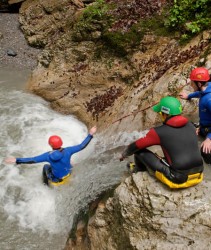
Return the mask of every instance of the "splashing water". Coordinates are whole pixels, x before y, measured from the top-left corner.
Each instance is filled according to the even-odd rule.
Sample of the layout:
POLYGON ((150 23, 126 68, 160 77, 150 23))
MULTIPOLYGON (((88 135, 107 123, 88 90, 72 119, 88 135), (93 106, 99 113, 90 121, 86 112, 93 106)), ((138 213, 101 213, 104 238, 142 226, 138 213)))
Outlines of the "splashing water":
MULTIPOLYGON (((18 157, 24 157, 35 156, 50 150, 47 142, 50 135, 57 134, 63 138, 64 146, 68 146, 78 144, 85 138, 88 132, 86 126, 72 116, 64 116, 49 109, 48 104, 40 98, 24 92, 20 87, 24 82, 24 77, 13 70, 13 79, 8 69, 0 69, 1 76, 0 89, 0 113, 1 125, 0 138, 1 142, 0 159, 0 207, 1 223, 4 224, 2 231, 4 235, 4 239, 8 237, 7 241, 0 243, 0 249, 11 249, 13 242, 8 246, 8 241, 11 241, 11 229, 9 224, 14 223, 12 230, 14 238, 19 238, 21 246, 26 243, 24 239, 20 240, 20 230, 27 236, 27 242, 41 234, 47 235, 63 233, 67 234, 71 226, 71 217, 69 220, 63 213, 65 209, 56 205, 63 202, 62 193, 68 191, 63 188, 51 189, 43 185, 41 179, 42 168, 43 164, 17 165, 4 165, 4 158, 11 156, 18 157), (13 85, 14 77, 16 83, 13 85), (36 232, 35 236, 31 232, 36 232)), ((76 163, 78 159, 83 159, 94 150, 94 144, 92 141, 87 149, 74 156, 73 159, 76 163)), ((56 238, 56 242, 51 242, 57 250, 62 241, 56 238)), ((33 239, 28 249, 33 249, 33 239)), ((53 241, 50 236, 49 241, 53 241)), ((46 238, 42 241, 47 241, 46 238)))
POLYGON ((117 148, 129 143, 136 138, 140 137, 140 133, 136 132, 129 135, 127 133, 114 137, 104 138, 100 135, 96 135, 89 145, 82 151, 74 155, 73 160, 74 168, 70 183, 64 186, 55 188, 48 188, 42 184, 41 176, 43 164, 13 165, 6 165, 3 159, 10 156, 19 157, 26 157, 35 156, 50 150, 47 142, 50 135, 57 134, 62 137, 64 143, 64 147, 81 143, 88 133, 87 127, 73 116, 64 116, 53 111, 48 107, 48 103, 36 96, 29 94, 22 90, 24 81, 25 83, 28 73, 13 70, 12 75, 8 69, 0 69, 1 80, 0 85, 0 120, 1 118, 0 145, 0 222, 3 226, 0 229, 0 234, 2 238, 0 242, 0 249, 53 249, 63 249, 65 243, 73 221, 74 216, 80 210, 86 207, 87 203, 95 198, 103 191, 120 182, 125 170, 124 163, 119 163, 117 148))

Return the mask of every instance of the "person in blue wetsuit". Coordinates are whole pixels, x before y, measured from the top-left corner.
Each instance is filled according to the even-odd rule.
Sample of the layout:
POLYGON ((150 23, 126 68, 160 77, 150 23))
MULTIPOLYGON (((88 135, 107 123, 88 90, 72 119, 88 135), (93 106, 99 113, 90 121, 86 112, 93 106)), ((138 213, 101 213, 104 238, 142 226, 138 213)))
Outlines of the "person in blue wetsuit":
POLYGON ((47 162, 50 164, 45 164, 43 168, 43 182, 48 185, 50 180, 51 183, 57 183, 61 182, 67 177, 71 174, 73 166, 72 167, 71 160, 71 156, 76 153, 84 149, 89 143, 93 137, 97 130, 96 126, 95 126, 90 129, 89 133, 82 143, 78 145, 62 148, 63 143, 61 138, 59 136, 55 135, 51 136, 48 141, 48 142, 52 149, 52 151, 44 153, 40 155, 34 157, 24 158, 9 158, 5 160, 6 163, 27 164, 39 163, 43 162, 47 162))
POLYGON ((210 77, 209 73, 207 69, 202 67, 199 67, 192 70, 190 75, 191 85, 193 87, 194 91, 193 93, 187 94, 184 92, 180 93, 180 97, 183 99, 190 100, 193 98, 198 98, 199 100, 199 127, 196 132, 198 132, 196 133, 206 139, 201 143, 201 151, 204 161, 209 164, 211 163, 211 84, 210 77))

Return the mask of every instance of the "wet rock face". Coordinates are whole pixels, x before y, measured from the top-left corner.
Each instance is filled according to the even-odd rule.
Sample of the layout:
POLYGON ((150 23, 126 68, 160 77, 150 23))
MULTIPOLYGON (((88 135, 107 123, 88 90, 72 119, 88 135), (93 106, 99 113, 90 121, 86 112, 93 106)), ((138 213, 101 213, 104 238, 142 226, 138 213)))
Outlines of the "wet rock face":
POLYGON ((43 48, 47 45, 52 46, 57 39, 64 34, 66 25, 73 17, 77 9, 82 8, 84 4, 79 0, 70 1, 66 0, 61 1, 51 0, 42 1, 34 0, 26 0, 22 5, 20 11, 20 16, 19 20, 23 31, 29 44, 35 47, 43 48))
MULTIPOLYGON (((147 50, 144 53, 137 49, 127 60, 105 54, 100 60, 94 60, 94 53, 96 49, 96 44, 91 41, 86 41, 75 44, 72 40, 66 40, 72 35, 63 34, 56 42, 56 49, 44 50, 39 59, 39 67, 34 71, 29 83, 29 89, 35 93, 50 101, 52 107, 58 111, 67 114, 73 114, 88 125, 90 124, 97 123, 99 127, 104 128, 114 124, 114 129, 131 131, 135 129, 145 129, 150 127, 157 122, 157 117, 150 108, 157 103, 161 97, 168 95, 178 96, 179 92, 183 90, 190 92, 192 91, 191 87, 186 84, 186 80, 189 76, 192 65, 196 64, 200 57, 208 46, 207 39, 196 38, 189 44, 186 47, 180 48, 175 40, 170 40, 169 38, 147 37, 143 41, 147 50)), ((190 102, 182 101, 184 113, 184 115, 197 112, 197 106, 196 102, 190 102)), ((207 66, 209 62, 209 58, 206 59, 207 66)))
MULTIPOLYGON (((145 129, 158 122, 157 116, 152 112, 151 107, 158 102, 161 97, 168 95, 177 96, 182 89, 192 91, 186 84, 186 80, 193 65, 197 65, 203 58, 205 66, 209 64, 209 58, 203 56, 208 48, 211 34, 207 32, 194 39, 184 47, 180 47, 177 40, 165 37, 158 37, 152 34, 146 34, 137 46, 128 55, 123 58, 110 53, 104 49, 104 45, 100 39, 100 32, 84 40, 74 40, 73 31, 74 24, 79 20, 84 6, 84 1, 76 0, 69 1, 65 0, 60 1, 50 0, 43 1, 33 0, 27 0, 22 5, 19 18, 22 29, 29 44, 44 49, 38 60, 38 66, 34 71, 28 83, 28 89, 50 102, 52 108, 65 114, 73 114, 88 125, 96 123, 100 129, 104 129, 109 126, 114 131, 145 129)), ((183 102, 185 114, 197 112, 197 106, 195 102, 183 102)))
POLYGON ((204 182, 194 187, 182 190, 178 190, 174 191, 170 190, 158 181, 148 175, 148 173, 137 173, 125 179, 118 187, 115 191, 114 196, 110 198, 105 202, 100 202, 95 214, 89 220, 86 228, 81 221, 78 226, 79 233, 75 240, 69 240, 66 250, 89 249, 136 249, 138 250, 147 249, 209 249, 211 245, 210 239, 211 233, 211 199, 209 195, 211 188, 211 182, 204 182), (84 242, 88 242, 85 249, 83 246, 84 242))

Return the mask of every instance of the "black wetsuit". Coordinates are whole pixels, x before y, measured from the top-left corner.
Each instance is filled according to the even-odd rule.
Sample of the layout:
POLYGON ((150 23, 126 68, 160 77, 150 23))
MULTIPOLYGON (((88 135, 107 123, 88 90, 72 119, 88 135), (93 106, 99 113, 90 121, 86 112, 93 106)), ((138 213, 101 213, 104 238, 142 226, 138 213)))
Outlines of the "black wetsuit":
POLYGON ((138 171, 142 171, 149 170, 147 171, 152 172, 158 171, 162 173, 170 180, 175 183, 182 183, 186 182, 189 174, 199 173, 203 172, 203 163, 199 149, 198 145, 198 141, 195 130, 194 126, 184 116, 179 115, 170 117, 163 125, 150 129, 146 136, 130 144, 124 152, 122 157, 125 157, 134 154, 135 162, 136 167, 138 167, 138 171), (146 148, 153 145, 160 145, 163 151, 165 161, 162 160, 156 156, 156 155, 146 148))

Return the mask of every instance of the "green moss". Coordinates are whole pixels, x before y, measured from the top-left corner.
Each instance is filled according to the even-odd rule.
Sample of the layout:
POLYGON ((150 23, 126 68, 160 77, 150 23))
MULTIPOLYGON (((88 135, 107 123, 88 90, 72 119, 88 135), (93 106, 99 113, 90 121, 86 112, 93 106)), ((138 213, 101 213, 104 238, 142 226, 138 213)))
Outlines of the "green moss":
POLYGON ((107 15, 108 5, 104 3, 104 0, 97 0, 96 2, 88 6, 84 11, 81 17, 78 22, 74 25, 73 30, 72 36, 73 40, 77 41, 86 40, 93 40, 93 37, 89 34, 96 31, 104 32, 103 31, 109 27, 109 23, 111 22, 111 17, 108 13, 107 15))
MULTIPOLYGON (((191 0, 180 0, 172 2, 173 1, 166 1, 168 2, 162 12, 163 13, 154 14, 149 18, 140 18, 140 20, 134 20, 132 14, 134 12, 128 10, 129 15, 127 20, 125 16, 118 16, 118 2, 112 1, 96 0, 95 2, 87 6, 81 16, 78 22, 73 26, 72 39, 77 42, 84 41, 98 41, 103 44, 100 49, 105 50, 109 50, 119 56, 124 57, 140 43, 144 35, 149 32, 159 36, 173 36, 179 39, 181 44, 184 44, 201 31, 211 26, 211 8, 209 5, 209 0, 201 0, 192 2, 191 0), (137 23, 126 29, 121 26, 128 21, 128 22, 137 23)), ((96 59, 101 57, 102 53, 97 48, 95 55, 96 59)))
MULTIPOLYGON (((134 25, 128 32, 116 31, 111 31, 110 29, 115 20, 116 19, 109 14, 109 8, 112 8, 112 6, 107 4, 102 0, 97 0, 94 4, 90 5, 84 10, 83 14, 78 22, 74 25, 73 29, 72 38, 75 41, 79 42, 85 40, 97 40, 92 37, 93 32, 100 31, 102 36, 96 38, 106 45, 100 48, 104 49, 107 48, 118 55, 123 56, 127 54, 129 49, 137 45, 143 37, 143 33, 139 31, 139 26, 134 25)), ((99 50, 96 52, 96 56, 99 57, 101 53, 100 54, 99 50)))
POLYGON ((139 44, 142 39, 144 35, 144 33, 139 30, 139 26, 138 28, 135 24, 129 31, 124 33, 122 32, 110 32, 108 31, 103 34, 102 39, 107 45, 111 50, 115 51, 118 55, 125 56, 131 48, 133 48, 139 44))
POLYGON ((160 36, 172 36, 173 34, 164 24, 164 18, 165 20, 164 14, 162 15, 156 15, 152 17, 140 21, 139 26, 142 30, 143 33, 149 32, 149 31, 154 33, 155 35, 160 36))

